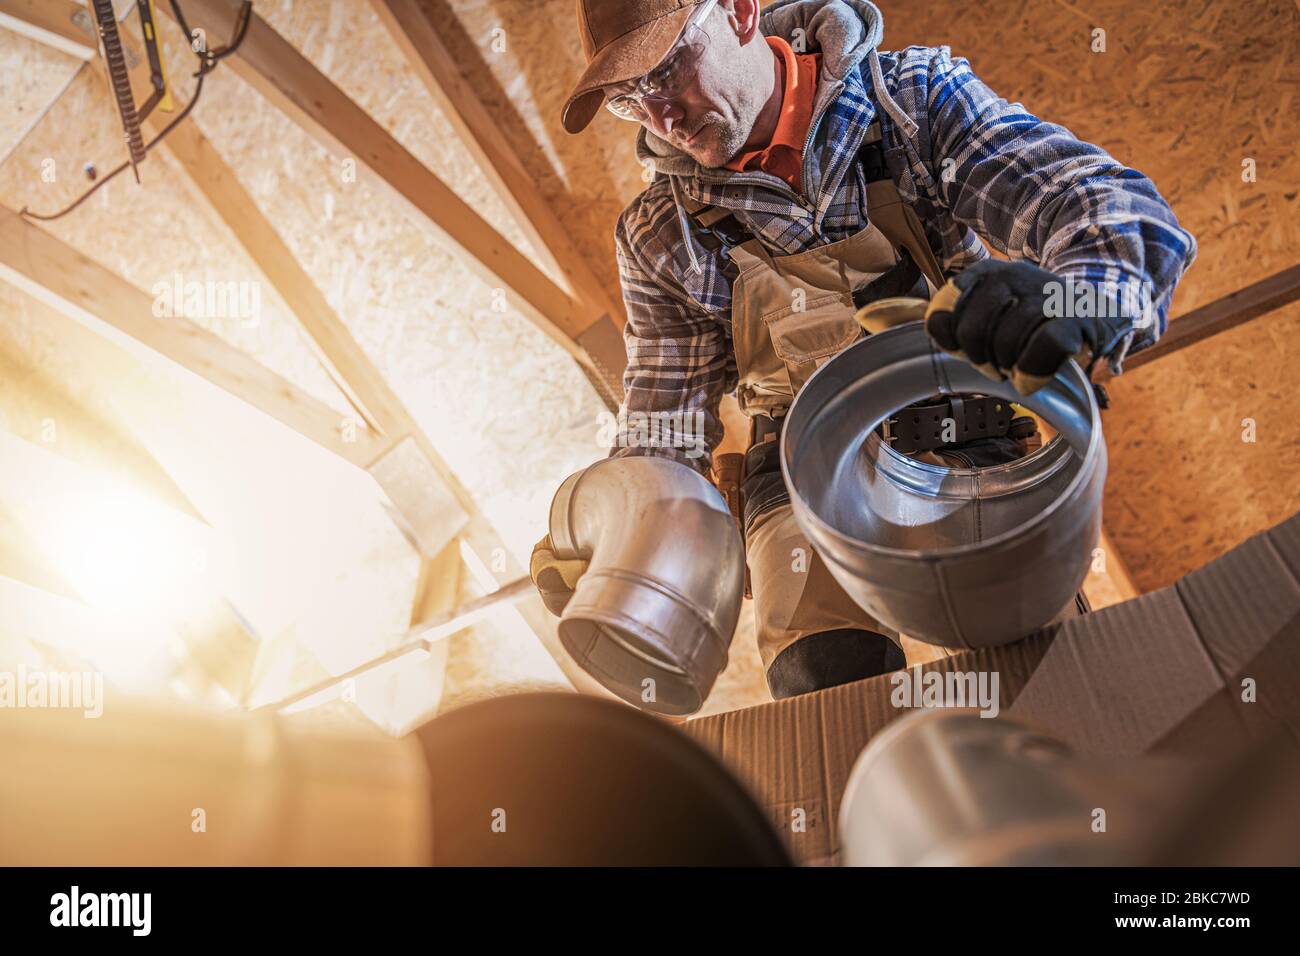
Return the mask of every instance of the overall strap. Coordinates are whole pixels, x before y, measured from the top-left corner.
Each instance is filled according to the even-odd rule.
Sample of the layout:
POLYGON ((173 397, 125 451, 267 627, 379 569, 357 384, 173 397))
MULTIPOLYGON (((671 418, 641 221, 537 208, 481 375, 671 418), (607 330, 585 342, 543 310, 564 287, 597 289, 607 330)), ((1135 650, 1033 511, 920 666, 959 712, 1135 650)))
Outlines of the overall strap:
MULTIPOLYGON (((709 251, 718 254, 721 261, 721 270, 729 283, 734 281, 739 270, 731 258, 730 250, 754 239, 753 234, 738 222, 734 214, 723 208, 698 201, 683 192, 682 199, 683 208, 695 230, 695 239, 709 251)), ((688 243, 691 237, 683 237, 688 243)))
POLYGON ((921 222, 914 209, 901 196, 888 169, 885 159, 881 126, 878 118, 870 125, 858 153, 858 162, 862 170, 869 197, 867 214, 870 220, 896 248, 905 251, 935 289, 941 288, 946 281, 940 264, 928 242, 921 222), (872 205, 881 213, 873 216, 872 205))
MULTIPOLYGON (((899 268, 881 277, 885 282, 881 288, 876 288, 879 279, 861 292, 867 301, 885 296, 905 295, 915 279, 923 274, 937 290, 946 282, 939 263, 926 238, 920 219, 910 205, 903 200, 888 170, 884 155, 881 127, 878 118, 868 128, 856 160, 862 169, 869 196, 867 213, 869 220, 904 256, 899 268), (873 204, 880 211, 879 215, 872 215, 873 204)), ((759 240, 727 209, 701 202, 683 193, 682 204, 688 218, 697 228, 696 238, 708 251, 720 253, 724 261, 723 271, 731 280, 737 271, 729 256, 729 250, 754 239, 760 254, 767 252, 759 240)))

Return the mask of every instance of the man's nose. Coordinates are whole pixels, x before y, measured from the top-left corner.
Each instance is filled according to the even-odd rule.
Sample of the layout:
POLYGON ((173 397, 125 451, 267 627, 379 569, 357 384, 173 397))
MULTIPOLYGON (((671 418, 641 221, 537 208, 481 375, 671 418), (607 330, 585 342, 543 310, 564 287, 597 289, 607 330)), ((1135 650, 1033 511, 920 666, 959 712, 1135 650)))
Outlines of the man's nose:
POLYGON ((647 122, 652 132, 663 138, 667 138, 674 128, 684 117, 684 111, 671 99, 660 100, 647 98, 643 100, 643 107, 647 114, 647 122))

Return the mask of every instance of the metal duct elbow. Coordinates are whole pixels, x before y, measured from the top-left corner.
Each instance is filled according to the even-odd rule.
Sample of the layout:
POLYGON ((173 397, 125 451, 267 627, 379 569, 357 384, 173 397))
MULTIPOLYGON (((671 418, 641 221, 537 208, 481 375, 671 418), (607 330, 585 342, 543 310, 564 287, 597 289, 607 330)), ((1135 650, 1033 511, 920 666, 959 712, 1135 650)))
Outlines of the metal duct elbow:
POLYGON ((966 361, 938 350, 918 320, 873 334, 842 351, 821 366, 796 397, 786 417, 781 439, 781 464, 796 521, 846 594, 877 620, 913 638, 951 648, 992 647, 1016 641, 1072 611, 1076 594, 1086 577, 1100 531, 1107 455, 1095 393, 1084 371, 1072 361, 1036 392, 1021 397, 1007 381, 994 382, 966 361), (897 453, 874 434, 887 417, 902 423, 909 405, 935 395, 954 396, 981 394, 1030 408, 1055 429, 1058 435, 1033 453, 1007 464, 959 469, 919 462, 897 453))
POLYGON ((686 715, 699 710, 724 666, 742 602, 745 559, 743 543, 723 497, 704 477, 684 464, 663 458, 637 457, 601 460, 563 481, 550 510, 550 535, 556 556, 590 561, 558 625, 560 640, 579 665, 618 697, 645 710, 670 715, 686 715))

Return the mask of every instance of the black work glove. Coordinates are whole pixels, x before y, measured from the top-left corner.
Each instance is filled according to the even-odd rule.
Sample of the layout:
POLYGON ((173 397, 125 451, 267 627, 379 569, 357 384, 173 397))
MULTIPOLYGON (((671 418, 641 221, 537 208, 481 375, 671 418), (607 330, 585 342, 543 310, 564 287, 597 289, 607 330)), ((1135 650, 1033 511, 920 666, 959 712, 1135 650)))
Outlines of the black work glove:
POLYGON ((926 313, 926 331, 941 350, 960 355, 993 380, 1009 379, 1020 394, 1029 394, 1045 384, 1073 357, 1085 365, 1106 345, 1113 332, 1107 319, 1073 316, 1064 278, 1026 262, 1010 262, 988 259, 975 264, 952 279, 934 296, 926 313), (1054 284, 1057 291, 1052 308, 1063 315, 1048 315, 1048 298, 1054 284))

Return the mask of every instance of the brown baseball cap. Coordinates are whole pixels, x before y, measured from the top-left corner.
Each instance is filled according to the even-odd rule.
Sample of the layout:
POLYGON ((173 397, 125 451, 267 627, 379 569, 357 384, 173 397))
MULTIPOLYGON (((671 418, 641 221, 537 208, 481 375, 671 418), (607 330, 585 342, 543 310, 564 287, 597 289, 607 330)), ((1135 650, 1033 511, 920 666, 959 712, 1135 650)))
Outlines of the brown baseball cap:
POLYGON ((636 78, 652 70, 667 54, 684 27, 691 12, 700 0, 577 0, 579 29, 587 65, 564 107, 561 121, 568 132, 579 133, 588 125, 603 103, 603 87, 636 78))

